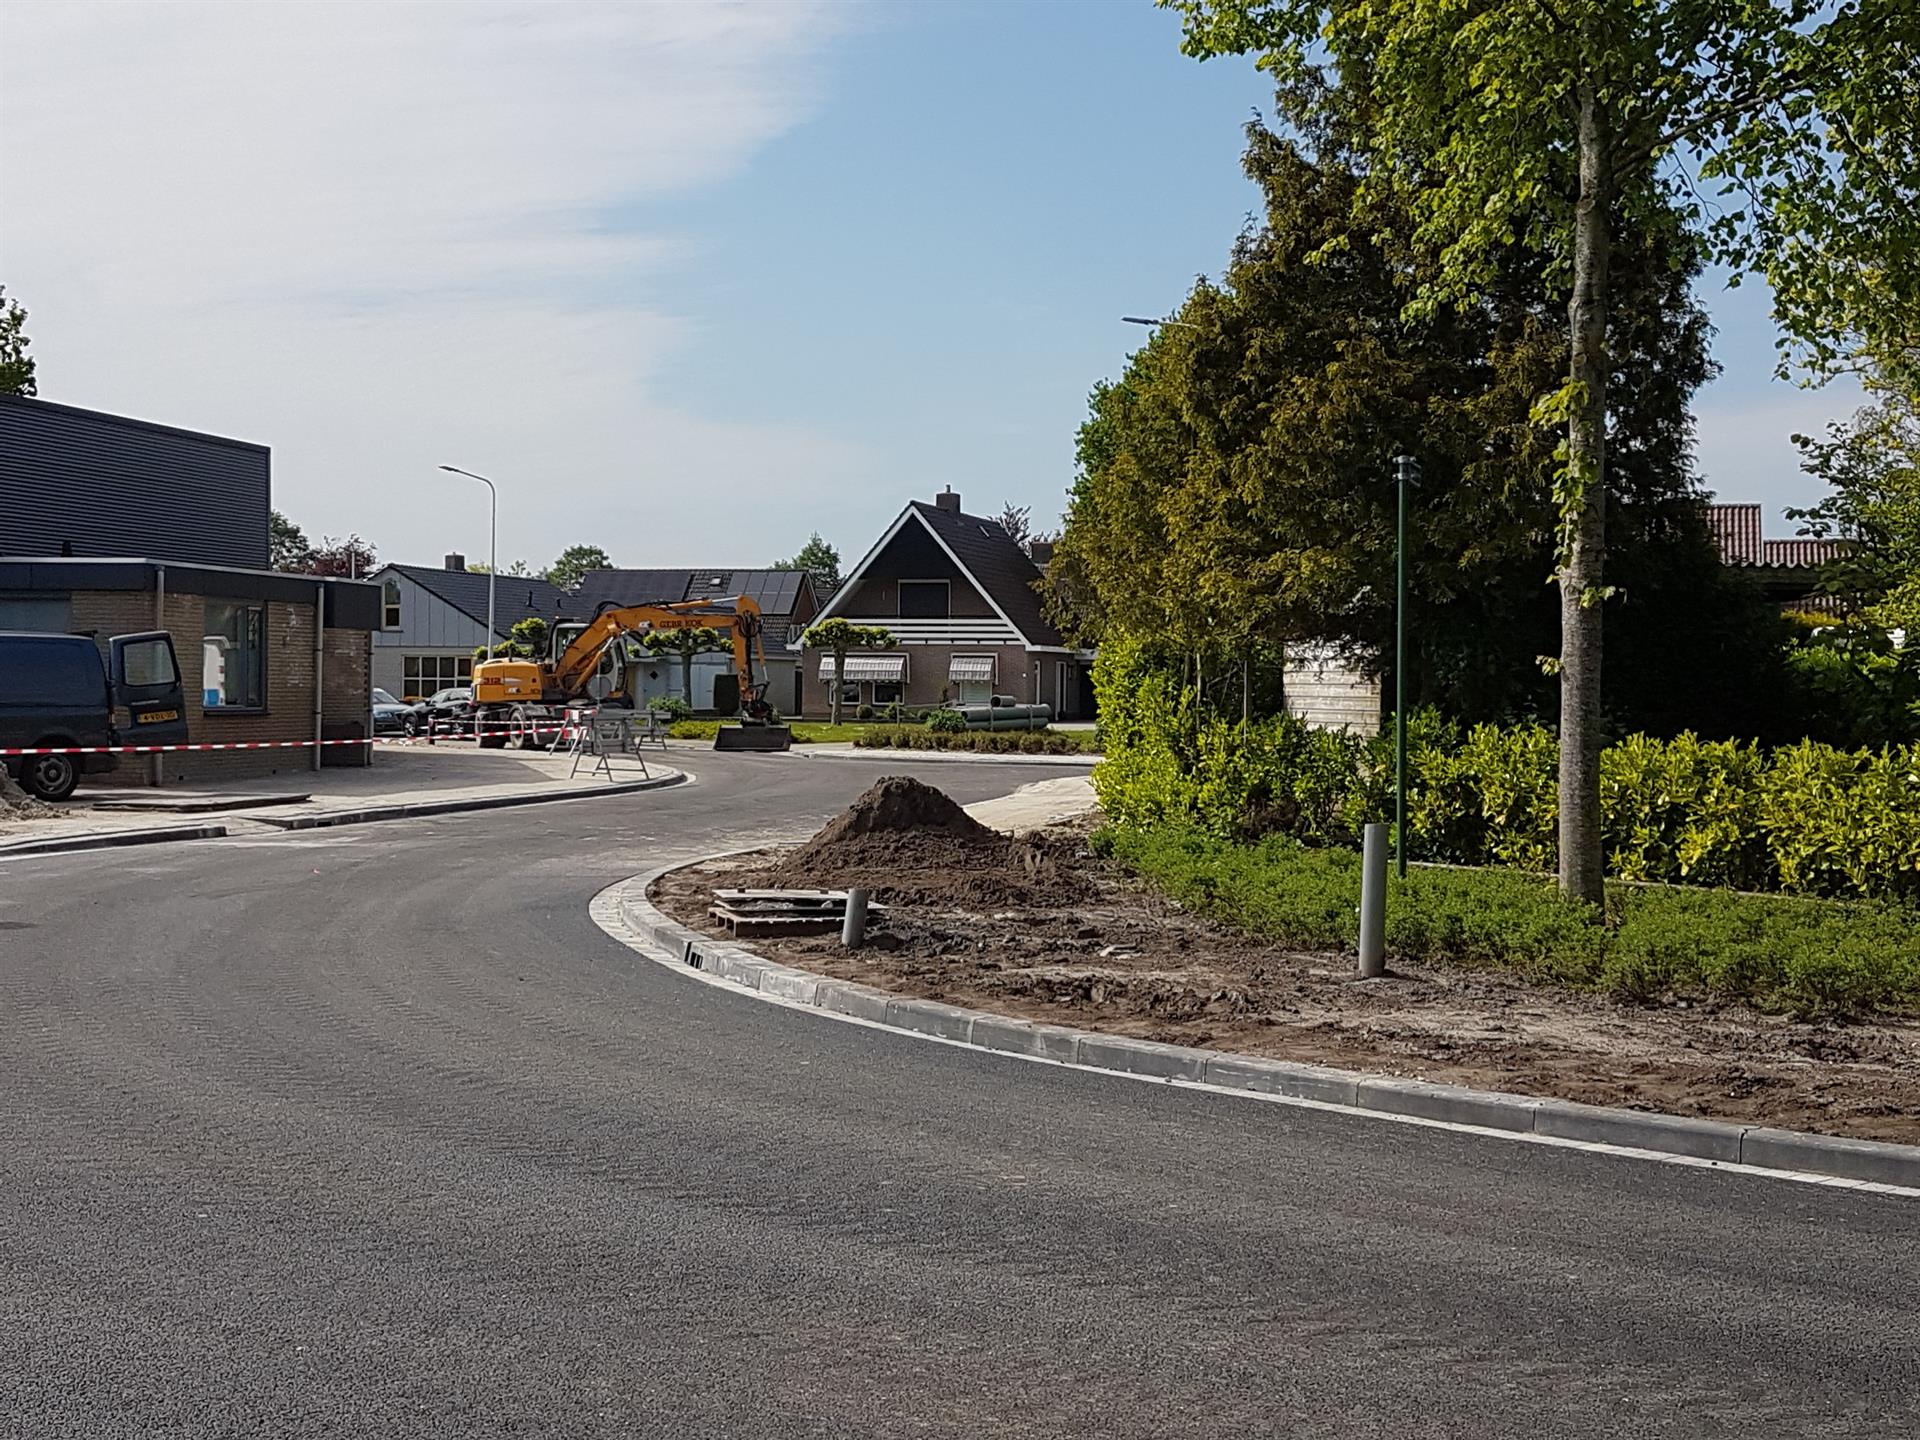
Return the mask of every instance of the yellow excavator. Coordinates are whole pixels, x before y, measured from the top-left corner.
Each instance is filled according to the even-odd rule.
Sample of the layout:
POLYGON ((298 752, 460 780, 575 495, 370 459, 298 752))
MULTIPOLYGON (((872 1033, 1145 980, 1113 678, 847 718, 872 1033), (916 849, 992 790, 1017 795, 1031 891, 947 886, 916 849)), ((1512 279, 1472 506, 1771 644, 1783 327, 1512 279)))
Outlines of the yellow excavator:
POLYGON ((740 724, 719 727, 715 749, 784 750, 791 746, 791 731, 776 722, 768 700, 762 617, 758 603, 745 595, 720 599, 622 607, 606 601, 589 622, 556 622, 550 626, 545 657, 484 659, 473 667, 473 704, 479 745, 488 748, 537 748, 542 733, 550 734, 566 723, 566 708, 599 699, 603 704, 634 705, 632 687, 622 679, 626 637, 655 631, 709 628, 731 634, 740 724), (609 694, 596 698, 593 682, 604 674, 613 676, 609 694))

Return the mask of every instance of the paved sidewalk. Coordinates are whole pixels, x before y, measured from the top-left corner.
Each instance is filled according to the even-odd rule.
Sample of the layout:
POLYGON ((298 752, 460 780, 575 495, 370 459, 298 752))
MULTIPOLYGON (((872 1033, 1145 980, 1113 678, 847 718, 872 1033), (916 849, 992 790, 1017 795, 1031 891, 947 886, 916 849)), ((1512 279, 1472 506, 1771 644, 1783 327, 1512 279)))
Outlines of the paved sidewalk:
MULTIPOLYGON (((341 822, 347 817, 397 807, 466 806, 583 797, 614 790, 644 778, 636 761, 615 759, 613 780, 590 774, 591 760, 583 758, 577 775, 569 777, 572 757, 534 752, 487 751, 443 743, 432 746, 379 745, 369 768, 343 767, 239 779, 220 785, 148 787, 85 783, 52 819, 0 823, 0 856, 21 847, 93 837, 130 837, 203 825, 223 825, 231 833, 341 822)), ((654 752, 647 755, 647 773, 656 778, 683 774, 654 752)))
POLYGON ((968 813, 984 825, 1010 833, 1020 833, 1088 813, 1098 806, 1089 776, 1073 775, 1026 784, 1007 796, 966 806, 968 813))
POLYGON ((857 747, 849 743, 834 742, 797 745, 788 753, 816 760, 831 760, 902 765, 922 762, 1069 767, 1090 769, 1105 757, 1096 753, 1053 754, 997 753, 857 747))

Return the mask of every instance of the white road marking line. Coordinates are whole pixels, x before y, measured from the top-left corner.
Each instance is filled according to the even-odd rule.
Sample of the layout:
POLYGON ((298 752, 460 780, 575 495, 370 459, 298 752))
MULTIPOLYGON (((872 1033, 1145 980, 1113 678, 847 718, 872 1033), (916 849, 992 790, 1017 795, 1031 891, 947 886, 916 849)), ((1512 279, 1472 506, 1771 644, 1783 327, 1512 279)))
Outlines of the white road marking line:
POLYGON ((1153 1085, 1208 1092, 1224 1096, 1483 1137, 1618 1158, 1724 1172, 1828 1188, 1920 1199, 1920 1188, 1811 1173, 1769 1168, 1538 1134, 1491 1128, 1209 1084, 1139 1075, 1070 1062, 992 1050, 966 1042, 897 1027, 756 990, 657 953, 632 932, 620 910, 619 893, 627 882, 621 881, 597 894, 590 904, 590 917, 606 934, 652 963, 700 982, 784 1008, 971 1052, 1153 1085))

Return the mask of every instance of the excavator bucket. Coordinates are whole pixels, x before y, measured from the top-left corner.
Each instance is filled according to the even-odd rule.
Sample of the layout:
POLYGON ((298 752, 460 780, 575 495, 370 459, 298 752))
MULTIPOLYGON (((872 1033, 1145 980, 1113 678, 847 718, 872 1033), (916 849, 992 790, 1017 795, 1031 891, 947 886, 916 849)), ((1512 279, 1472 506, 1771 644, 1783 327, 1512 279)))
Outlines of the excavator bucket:
POLYGON ((792 740, 791 730, 785 725, 747 723, 734 725, 722 724, 716 732, 714 749, 721 751, 785 751, 791 748, 792 740))

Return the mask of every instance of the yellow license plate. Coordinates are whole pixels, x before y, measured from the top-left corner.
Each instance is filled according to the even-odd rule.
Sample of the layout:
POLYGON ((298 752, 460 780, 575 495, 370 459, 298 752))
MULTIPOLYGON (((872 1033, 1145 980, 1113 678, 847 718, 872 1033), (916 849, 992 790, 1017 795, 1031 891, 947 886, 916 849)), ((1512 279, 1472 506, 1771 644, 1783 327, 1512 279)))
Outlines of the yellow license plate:
POLYGON ((179 720, 179 713, 175 710, 155 710, 142 713, 136 717, 137 723, 151 723, 175 721, 179 720))

